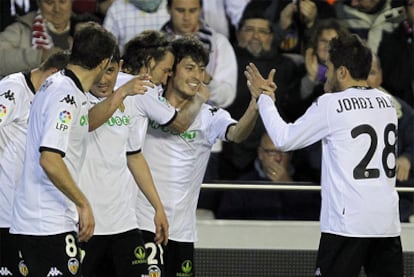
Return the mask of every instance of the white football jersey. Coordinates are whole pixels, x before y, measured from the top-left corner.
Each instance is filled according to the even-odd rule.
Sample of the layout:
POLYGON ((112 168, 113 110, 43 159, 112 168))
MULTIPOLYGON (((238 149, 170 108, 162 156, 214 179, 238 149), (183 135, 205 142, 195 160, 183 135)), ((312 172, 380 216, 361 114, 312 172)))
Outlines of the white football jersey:
MULTIPOLYGON (((143 149, 144 155, 148 163, 158 192, 165 209, 169 223, 169 236, 172 240, 188 242, 193 242, 197 240, 196 227, 196 218, 195 213, 200 189, 212 147, 217 139, 224 140, 229 126, 236 123, 227 111, 204 104, 201 110, 188 130, 180 134, 160 125, 154 121, 150 121, 143 149)), ((138 224, 141 229, 154 232, 154 210, 140 191, 136 203, 138 224)))
POLYGON ((396 145, 397 139, 397 116, 391 96, 376 89, 350 88, 342 92, 325 94, 318 98, 301 118, 292 124, 286 124, 279 115, 272 100, 267 96, 261 96, 258 102, 260 115, 269 134, 276 146, 285 151, 299 149, 318 141, 322 139, 322 168, 321 183, 322 203, 320 223, 322 232, 352 237, 391 237, 400 235, 398 195, 395 188, 396 145))
POLYGON ((0 228, 9 228, 11 219, 14 191, 22 174, 28 121, 31 103, 35 93, 34 87, 30 79, 30 72, 12 74, 7 76, 0 81, 0 228))
POLYGON ((35 95, 30 113, 23 173, 20 183, 15 192, 12 220, 10 233, 33 235, 53 235, 77 230, 78 214, 74 203, 67 198, 49 179, 39 163, 41 151, 53 151, 61 155, 74 181, 78 183, 78 177, 84 158, 87 143, 88 121, 88 102, 80 82, 71 70, 63 70, 49 77, 35 95))
MULTIPOLYGON (((136 152, 140 151, 147 128, 148 117, 153 118, 162 123, 168 123, 174 118, 176 111, 162 96, 162 89, 158 88, 150 89, 143 95, 128 96, 124 100, 125 111, 117 109, 110 119, 104 124, 90 133, 85 162, 81 174, 80 185, 90 202, 95 215, 95 235, 105 235, 121 233, 138 227, 135 214, 135 206, 137 186, 127 166, 127 152, 136 152)), ((135 76, 119 72, 116 87, 117 88, 135 76)), ((103 100, 89 93, 88 98, 92 106, 103 100)))

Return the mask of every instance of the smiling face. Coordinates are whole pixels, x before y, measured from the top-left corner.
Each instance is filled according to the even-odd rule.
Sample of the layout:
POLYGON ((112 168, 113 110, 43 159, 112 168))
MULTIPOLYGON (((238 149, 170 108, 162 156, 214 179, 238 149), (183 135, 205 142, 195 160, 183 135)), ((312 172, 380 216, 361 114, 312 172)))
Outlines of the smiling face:
POLYGON ((246 19, 243 25, 237 33, 237 37, 238 43, 240 47, 245 48, 254 56, 260 56, 264 52, 270 51, 273 39, 273 34, 270 27, 270 21, 263 19, 246 19))
POLYGON ((171 81, 173 90, 182 98, 185 99, 192 97, 200 90, 200 87, 204 78, 205 68, 205 64, 198 64, 190 57, 184 57, 177 65, 171 81))
POLYGON ((112 93, 114 89, 120 67, 120 65, 116 62, 111 62, 102 76, 99 81, 94 84, 90 89, 93 94, 98 97, 103 98, 107 97, 112 94, 112 93))

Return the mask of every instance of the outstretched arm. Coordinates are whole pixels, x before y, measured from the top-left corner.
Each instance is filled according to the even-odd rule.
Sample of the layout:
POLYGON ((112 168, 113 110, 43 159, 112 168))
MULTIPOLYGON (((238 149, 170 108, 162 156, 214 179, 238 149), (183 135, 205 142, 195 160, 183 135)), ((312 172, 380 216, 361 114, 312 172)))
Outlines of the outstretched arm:
POLYGON ((89 122, 89 132, 94 130, 106 122, 113 114, 122 104, 125 97, 138 94, 143 94, 147 91, 147 87, 155 87, 152 83, 148 81, 149 77, 145 75, 141 76, 138 76, 132 79, 120 87, 103 101, 97 104, 89 110, 88 114, 89 122))
POLYGON ((154 184, 152 176, 149 168, 145 158, 142 153, 136 153, 127 156, 128 167, 134 178, 139 187, 153 207, 154 207, 155 211, 154 224, 155 222, 155 242, 158 244, 162 244, 166 245, 168 241, 168 229, 169 227, 167 217, 164 208, 154 184))

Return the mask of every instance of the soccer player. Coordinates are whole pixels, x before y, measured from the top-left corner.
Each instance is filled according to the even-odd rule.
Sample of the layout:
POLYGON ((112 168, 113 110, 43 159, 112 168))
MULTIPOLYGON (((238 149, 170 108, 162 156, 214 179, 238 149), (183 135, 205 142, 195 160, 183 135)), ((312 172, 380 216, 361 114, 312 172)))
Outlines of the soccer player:
MULTIPOLYGON (((244 115, 238 122, 231 118, 228 112, 219 108, 204 104, 191 126, 184 132, 179 133, 161 125, 154 120, 150 121, 143 149, 143 153, 149 164, 157 190, 165 207, 169 223, 169 243, 165 246, 154 243, 153 238, 155 230, 153 222, 154 211, 142 193, 138 192, 138 198, 136 202, 138 224, 143 233, 149 253, 148 262, 152 271, 165 276, 194 276, 194 243, 197 239, 196 232, 196 204, 212 146, 217 139, 223 139, 238 142, 247 137, 252 129, 258 116, 256 102, 252 100, 244 115)), ((198 40, 189 38, 181 38, 172 42, 175 56, 175 62, 172 75, 168 83, 165 93, 166 98, 175 108, 180 108, 193 98, 200 89, 202 91, 205 68, 208 62, 208 54, 203 46, 198 40)))
POLYGON ((358 276, 363 266, 367 276, 403 276, 403 265, 399 218, 398 195, 395 188, 396 170, 397 114, 391 96, 376 89, 368 87, 366 80, 370 71, 372 58, 371 51, 354 35, 346 35, 331 39, 327 67, 325 89, 327 93, 318 98, 301 118, 292 124, 288 124, 283 121, 273 103, 274 94, 260 93, 261 83, 269 86, 272 80, 270 75, 266 81, 258 75, 257 69, 253 64, 247 68, 247 75, 255 95, 258 95, 258 107, 266 129, 276 146, 285 151, 299 149, 322 139, 322 171, 321 175, 322 203, 320 220, 321 228, 321 236, 317 259, 315 276, 326 276, 347 277, 358 276))
MULTIPOLYGON (((147 256, 144 243, 136 221, 135 210, 136 186, 138 185, 150 203, 154 211, 153 223, 156 227, 155 236, 150 240, 159 244, 166 244, 168 240, 168 223, 163 206, 155 189, 152 177, 145 159, 141 151, 143 136, 146 132, 148 117, 172 128, 179 128, 188 124, 194 119, 196 113, 194 108, 194 115, 188 114, 188 107, 195 106, 201 107, 202 101, 195 101, 185 109, 178 111, 161 96, 163 91, 160 85, 165 84, 171 73, 174 60, 170 43, 165 34, 157 31, 145 31, 133 39, 127 44, 123 58, 123 64, 124 70, 134 74, 149 74, 156 87, 148 90, 145 94, 126 98, 123 103, 104 125, 91 132, 84 164, 80 178, 80 185, 88 198, 94 211, 96 225, 94 234, 88 242, 82 244, 82 248, 85 252, 85 257, 83 261, 83 272, 85 277, 92 276, 148 276, 147 256), (105 263, 113 264, 112 275, 108 275, 109 269, 104 267, 105 263)), ((118 77, 123 80, 133 77, 127 73, 118 73, 122 63, 118 52, 101 80, 92 87, 91 92, 88 96, 91 105, 98 103, 107 97, 111 95, 118 77)))
POLYGON ((93 127, 88 126, 89 121, 94 122, 106 121, 105 117, 110 111, 111 105, 130 93, 141 93, 147 89, 139 85, 143 81, 134 79, 107 101, 96 107, 95 112, 88 112, 89 105, 85 94, 96 80, 100 79, 111 62, 114 50, 117 46, 114 37, 100 26, 90 25, 76 33, 68 65, 65 69, 53 75, 46 80, 34 97, 30 113, 22 178, 15 194, 10 232, 15 235, 21 258, 19 265, 20 270, 33 276, 81 276, 80 263, 80 254, 78 250, 78 241, 86 241, 92 236, 95 223, 89 202, 77 185, 80 171, 86 148, 87 131, 93 127))
POLYGON ((58 52, 50 56, 37 68, 30 71, 15 73, 7 76, 0 81, 0 179, 0 267, 6 274, 17 275, 18 256, 18 252, 12 237, 9 232, 14 194, 22 173, 22 169, 26 139, 27 128, 31 103, 37 90, 46 78, 65 67, 69 59, 69 54, 62 52, 58 52))

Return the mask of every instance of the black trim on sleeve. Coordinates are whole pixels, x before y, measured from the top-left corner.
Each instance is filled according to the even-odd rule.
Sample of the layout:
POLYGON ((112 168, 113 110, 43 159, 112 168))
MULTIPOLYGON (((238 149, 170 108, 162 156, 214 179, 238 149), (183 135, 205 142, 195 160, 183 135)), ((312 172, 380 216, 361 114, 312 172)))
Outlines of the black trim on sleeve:
POLYGON ((160 126, 167 126, 173 122, 175 118, 176 118, 178 113, 176 109, 175 112, 173 116, 168 122, 164 124, 160 124, 160 126))
POLYGON ((226 141, 230 141, 227 137, 228 132, 230 127, 235 125, 238 123, 232 123, 230 124, 229 124, 226 130, 225 137, 226 141))
POLYGON ((48 152, 52 152, 60 154, 63 159, 65 156, 65 152, 62 151, 57 149, 46 147, 41 146, 40 148, 39 146, 39 152, 48 151, 48 152))
POLYGON ((141 149, 134 151, 127 151, 126 154, 128 156, 136 154, 141 153, 141 149))

